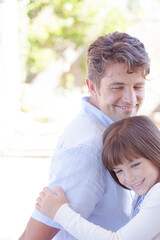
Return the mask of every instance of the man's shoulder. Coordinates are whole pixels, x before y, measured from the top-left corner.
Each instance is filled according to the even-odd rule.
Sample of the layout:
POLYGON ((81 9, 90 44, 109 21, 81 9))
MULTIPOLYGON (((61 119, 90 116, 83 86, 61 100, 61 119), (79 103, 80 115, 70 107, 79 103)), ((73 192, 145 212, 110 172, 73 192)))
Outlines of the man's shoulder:
POLYGON ((102 147, 102 136, 105 129, 105 128, 102 124, 95 120, 86 116, 79 115, 65 128, 60 138, 59 142, 62 144, 69 145, 72 147, 81 145, 85 145, 90 146, 93 148, 98 148, 98 149, 102 147))
POLYGON ((86 134, 86 132, 95 132, 101 134, 103 133, 106 127, 97 119, 89 115, 85 114, 79 114, 72 120, 64 130, 65 131, 63 132, 68 131, 71 133, 73 132, 86 134))

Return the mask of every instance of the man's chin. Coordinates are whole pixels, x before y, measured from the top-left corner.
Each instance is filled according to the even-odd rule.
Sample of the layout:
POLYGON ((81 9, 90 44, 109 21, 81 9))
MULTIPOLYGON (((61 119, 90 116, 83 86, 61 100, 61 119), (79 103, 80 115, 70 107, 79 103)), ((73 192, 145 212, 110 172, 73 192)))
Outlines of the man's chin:
POLYGON ((137 115, 137 112, 132 112, 130 113, 124 113, 118 116, 117 115, 117 120, 115 121, 117 121, 127 118, 132 117, 137 115))

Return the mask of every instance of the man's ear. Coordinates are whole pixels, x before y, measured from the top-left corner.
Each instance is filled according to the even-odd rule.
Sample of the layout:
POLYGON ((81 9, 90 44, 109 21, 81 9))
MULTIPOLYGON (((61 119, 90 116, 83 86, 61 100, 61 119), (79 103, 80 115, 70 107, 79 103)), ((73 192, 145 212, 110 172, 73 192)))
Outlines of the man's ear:
POLYGON ((86 79, 86 83, 89 91, 91 95, 91 96, 95 96, 96 92, 96 85, 92 80, 86 79))

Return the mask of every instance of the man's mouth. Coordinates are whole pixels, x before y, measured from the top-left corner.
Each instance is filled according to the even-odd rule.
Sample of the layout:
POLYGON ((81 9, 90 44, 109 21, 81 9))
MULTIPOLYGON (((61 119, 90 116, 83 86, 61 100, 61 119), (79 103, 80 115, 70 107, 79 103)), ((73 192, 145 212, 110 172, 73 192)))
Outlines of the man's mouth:
POLYGON ((130 112, 133 111, 133 108, 134 110, 137 105, 131 106, 120 106, 116 105, 116 106, 126 112, 130 112))

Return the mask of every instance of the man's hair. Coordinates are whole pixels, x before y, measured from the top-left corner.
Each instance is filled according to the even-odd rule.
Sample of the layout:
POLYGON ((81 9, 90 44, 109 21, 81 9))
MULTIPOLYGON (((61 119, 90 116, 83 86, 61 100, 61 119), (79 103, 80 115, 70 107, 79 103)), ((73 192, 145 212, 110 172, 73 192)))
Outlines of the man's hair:
POLYGON ((119 181, 114 171, 113 170, 117 165, 122 164, 125 160, 133 161, 133 159, 137 159, 141 157, 147 159, 151 161, 160 169, 160 131, 157 127, 148 117, 144 116, 136 116, 128 118, 116 122, 110 125, 105 131, 103 135, 103 142, 102 159, 104 166, 110 173, 114 180, 120 185, 125 188, 119 181))
POLYGON ((129 35, 130 34, 124 33, 115 32, 99 37, 93 44, 92 43, 88 49, 87 59, 88 79, 96 83, 97 86, 100 86, 101 79, 105 76, 105 72, 107 71, 107 65, 111 63, 121 63, 125 64, 128 73, 135 72, 139 70, 142 70, 144 78, 148 75, 150 71, 150 60, 146 51, 143 43, 136 38, 129 35))

